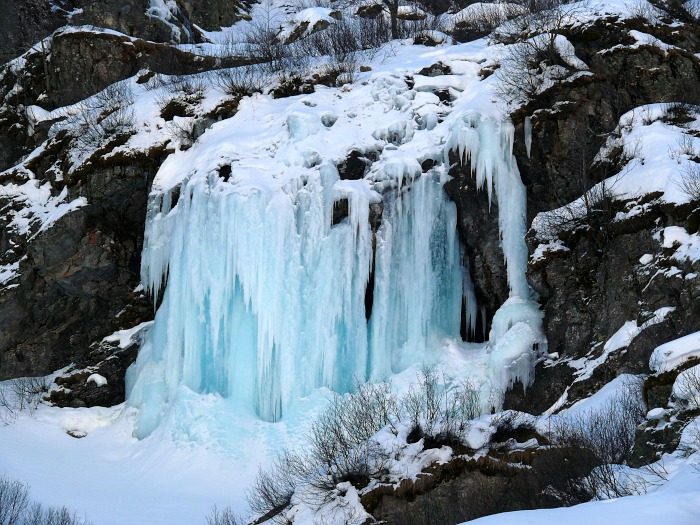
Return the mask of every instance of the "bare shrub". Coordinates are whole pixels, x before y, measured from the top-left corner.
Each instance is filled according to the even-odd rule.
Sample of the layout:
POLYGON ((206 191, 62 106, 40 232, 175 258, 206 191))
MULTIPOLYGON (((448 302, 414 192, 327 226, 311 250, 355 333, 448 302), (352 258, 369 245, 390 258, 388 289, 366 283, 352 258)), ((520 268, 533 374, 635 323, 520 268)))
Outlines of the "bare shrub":
POLYGON ((75 511, 70 511, 66 506, 44 508, 41 504, 31 501, 30 494, 30 487, 25 483, 16 480, 12 480, 3 475, 0 479, 0 525, 89 525, 87 521, 79 517, 75 511))
POLYGON ((4 476, 0 476, 0 525, 15 525, 21 523, 20 521, 28 507, 30 502, 28 485, 19 481, 11 480, 4 476))
POLYGON ((693 121, 700 111, 700 107, 696 105, 685 102, 672 102, 663 105, 663 115, 661 120, 677 125, 681 125, 693 121))
POLYGON ((283 21, 281 12, 277 11, 269 1, 261 2, 260 16, 250 23, 249 28, 243 37, 243 44, 236 47, 241 49, 244 55, 254 63, 261 64, 271 73, 289 73, 293 71, 302 69, 305 61, 304 56, 294 52, 295 48, 280 41, 277 36, 280 27, 283 21))
POLYGON ((431 445, 454 443, 462 440, 468 427, 468 421, 479 416, 481 407, 478 392, 468 380, 455 385, 448 385, 443 375, 433 367, 426 366, 422 369, 417 382, 402 399, 397 399, 389 383, 377 380, 357 385, 352 394, 335 394, 327 407, 313 422, 300 452, 287 451, 276 457, 271 466, 259 472, 247 498, 252 510, 262 518, 282 521, 281 512, 289 506, 295 493, 304 497, 308 504, 319 507, 334 497, 337 484, 348 481, 357 487, 364 487, 373 479, 383 479, 387 472, 390 453, 372 437, 387 426, 390 432, 398 435, 397 422, 408 418, 416 434, 434 441, 431 445))
POLYGON ((122 81, 109 86, 94 96, 76 105, 67 112, 65 125, 74 137, 76 148, 83 153, 87 153, 97 148, 105 138, 121 134, 130 134, 134 132, 135 120, 135 115, 133 107, 133 95, 127 81, 122 81))
POLYGON ((25 518, 25 522, 21 525, 88 525, 86 521, 78 515, 76 511, 70 511, 66 506, 54 507, 50 507, 43 509, 40 504, 35 504, 30 510, 29 518, 25 518))
POLYGON ((310 475, 312 468, 306 455, 299 454, 286 450, 275 457, 272 464, 269 468, 259 470, 251 489, 246 492, 246 498, 252 511, 262 518, 278 521, 279 514, 290 505, 292 497, 297 487, 310 475))
POLYGON ((620 478, 618 465, 623 464, 631 451, 634 444, 637 427, 644 420, 645 410, 642 401, 642 378, 635 378, 625 382, 619 392, 598 409, 567 415, 557 421, 551 439, 559 448, 570 448, 589 451, 594 455, 586 461, 592 461, 593 469, 580 488, 589 490, 591 497, 619 497, 632 494, 630 485, 620 478))
POLYGON ((242 66, 233 68, 218 70, 216 76, 216 84, 224 93, 234 96, 248 96, 257 93, 261 93, 269 83, 269 76, 264 72, 262 68, 255 66, 242 66))
POLYGON ((700 0, 691 0, 681 4, 681 8, 684 12, 686 16, 687 20, 697 23, 700 19, 700 0))
POLYGON ((440 444, 460 443, 468 429, 468 422, 480 415, 481 409, 478 391, 468 380, 464 380, 457 385, 449 385, 443 373, 431 366, 424 366, 418 376, 417 381, 402 398, 400 402, 400 417, 410 420, 411 430, 408 437, 409 443, 425 437, 440 444))
POLYGON ((684 409, 695 409, 700 408, 700 366, 695 366, 681 372, 677 378, 674 387, 674 393, 677 405, 684 409))
POLYGON ((198 100, 204 97, 207 87, 207 74, 201 74, 182 75, 170 76, 166 82, 166 88, 171 94, 180 96, 192 100, 198 100))
POLYGON ((332 24, 323 31, 314 33, 306 38, 298 41, 297 45, 301 52, 310 56, 322 57, 327 56, 329 60, 326 74, 338 79, 338 84, 349 83, 353 82, 359 67, 358 53, 362 48, 361 35, 358 22, 350 21, 344 19, 332 24))
POLYGON ((651 3, 646 0, 636 0, 630 7, 630 13, 633 18, 637 19, 650 24, 656 24, 659 20, 658 12, 651 3))
POLYGON ((48 392, 49 382, 45 377, 27 377, 25 378, 19 378, 7 381, 2 389, 0 387, 0 419, 3 423, 8 424, 13 421, 19 412, 23 411, 27 411, 31 414, 36 410, 41 402, 44 395, 48 392))
POLYGON ((700 164, 694 163, 695 162, 688 164, 682 169, 680 178, 677 183, 679 189, 694 201, 700 201, 700 164))
POLYGON ((571 73, 572 67, 562 55, 557 45, 557 38, 574 21, 577 14, 583 7, 582 3, 568 4, 559 0, 530 1, 527 14, 515 17, 500 25, 494 35, 496 41, 509 44, 497 73, 499 81, 494 90, 497 96, 508 102, 526 102, 537 95, 553 82, 565 79, 571 73))
POLYGON ((326 410, 315 419, 304 444, 303 452, 286 451, 277 456, 270 467, 259 471, 252 488, 246 495, 252 511, 266 519, 282 519, 278 516, 290 503, 293 495, 299 486, 303 486, 309 504, 319 506, 328 501, 338 483, 347 481, 363 487, 372 477, 380 477, 384 471, 388 457, 380 445, 369 438, 390 422, 396 411, 396 401, 389 385, 383 382, 370 382, 358 386, 353 394, 335 394, 326 410))
POLYGON ((230 507, 226 507, 220 511, 215 505, 212 509, 211 514, 206 519, 207 525, 240 525, 244 523, 232 510, 230 507))
POLYGON ((548 33, 534 36, 530 39, 511 45, 508 49, 497 72, 499 82, 494 89, 495 93, 502 99, 508 102, 515 101, 525 102, 535 97, 553 80, 563 80, 569 73, 569 69, 561 58, 555 44, 557 33, 548 33))
POLYGON ((473 40, 487 35, 508 20, 510 20, 522 15, 526 11, 524 7, 511 3, 496 3, 492 4, 473 4, 456 22, 454 34, 457 39, 464 41, 473 40))
POLYGON ((359 386, 354 394, 347 395, 335 394, 328 408, 314 421, 308 438, 309 452, 309 462, 320 467, 307 480, 308 485, 324 498, 340 482, 349 481, 356 485, 364 486, 370 479, 381 476, 385 469, 388 456, 379 444, 371 439, 374 434, 391 422, 391 417, 396 411, 396 401, 388 383, 378 382, 370 382, 359 386))
POLYGON ((614 195, 612 191, 616 180, 604 181, 584 192, 580 199, 557 209, 548 212, 540 216, 539 230, 546 238, 555 238, 560 232, 575 231, 581 228, 589 229, 607 235, 615 215, 614 195))
POLYGON ((165 125, 170 135, 177 140, 184 149, 188 149, 195 141, 197 137, 196 123, 196 119, 188 117, 175 117, 165 125))

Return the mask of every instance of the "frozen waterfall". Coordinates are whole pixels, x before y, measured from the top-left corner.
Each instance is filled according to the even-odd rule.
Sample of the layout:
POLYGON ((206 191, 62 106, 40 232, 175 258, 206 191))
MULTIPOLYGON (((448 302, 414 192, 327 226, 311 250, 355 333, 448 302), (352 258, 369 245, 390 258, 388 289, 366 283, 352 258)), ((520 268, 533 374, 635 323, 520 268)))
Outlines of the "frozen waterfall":
MULTIPOLYGON (((534 363, 533 344, 542 341, 540 315, 526 282, 525 191, 512 155, 513 126, 469 111, 456 111, 435 127, 394 138, 402 143, 390 147, 376 130, 377 109, 382 103, 395 121, 408 120, 402 128, 411 128, 417 97, 401 80, 382 78, 373 83, 374 107, 364 103, 328 118, 329 110, 307 100, 281 107, 280 123, 256 120, 255 113, 219 123, 190 150, 171 157, 159 174, 150 199, 142 261, 142 282, 155 298, 162 294, 154 325, 127 376, 128 405, 139 409, 135 435, 145 437, 158 426, 182 390, 232 399, 264 421, 280 421, 293 401, 321 387, 348 392, 357 381, 389 377, 425 360, 451 340, 459 347, 460 313, 465 299, 467 317, 473 328, 478 310, 468 269, 463 265, 457 233, 457 209, 443 191, 451 151, 470 164, 477 181, 498 202, 500 235, 512 296, 494 316, 489 341, 483 345, 486 361, 474 367, 487 372, 481 379, 486 389, 501 393, 516 380, 529 384, 534 363), (344 155, 357 144, 384 150, 363 179, 341 181, 332 155, 334 146, 344 155), (260 140, 251 146, 242 127, 240 122, 257 127, 260 140), (424 158, 444 161, 423 174, 420 165, 424 158), (230 165, 229 176, 219 176, 223 164, 230 165)), ((258 104, 290 104, 259 99, 258 104)))

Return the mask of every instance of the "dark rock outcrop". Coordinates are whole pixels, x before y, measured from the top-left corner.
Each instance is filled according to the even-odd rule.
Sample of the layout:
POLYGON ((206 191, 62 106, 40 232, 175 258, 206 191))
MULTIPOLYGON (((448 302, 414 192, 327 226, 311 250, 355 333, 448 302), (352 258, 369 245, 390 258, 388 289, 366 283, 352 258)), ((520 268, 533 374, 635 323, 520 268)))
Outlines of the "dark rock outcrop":
MULTIPOLYGON (((553 209, 573 201, 602 178, 614 175, 614 171, 591 170, 593 160, 608 136, 616 127, 622 115, 633 108, 649 103, 676 102, 700 103, 700 59, 688 51, 677 49, 666 50, 653 46, 624 47, 615 45, 629 41, 628 30, 635 28, 652 34, 659 29, 654 26, 638 27, 629 21, 601 20, 591 27, 566 35, 574 45, 578 57, 588 64, 591 74, 578 77, 573 81, 555 85, 515 112, 513 119, 517 129, 514 150, 523 181, 527 187, 529 222, 539 212, 553 209), (526 116, 532 116, 532 148, 529 157, 524 142, 524 120, 526 116)), ((692 37, 697 29, 686 25, 679 33, 692 37)), ((663 38, 666 42, 670 36, 663 34, 663 38)))
MULTIPOLYGON (((0 379, 28 375, 47 374, 72 362, 78 363, 85 358, 92 344, 123 326, 119 314, 128 307, 138 282, 148 190, 165 152, 161 149, 93 166, 89 177, 69 189, 69 197, 88 196, 88 205, 62 216, 52 227, 38 233, 27 243, 25 239, 26 252, 13 254, 14 259, 25 256, 20 262, 19 280, 0 295, 0 367, 0 379)), ((131 322, 147 320, 153 310, 147 309, 131 322)))
POLYGON ((0 65, 22 54, 39 41, 49 36, 55 30, 65 25, 86 25, 115 30, 129 36, 154 42, 194 43, 206 40, 199 28, 214 31, 234 24, 240 19, 248 17, 247 12, 255 1, 249 0, 234 1, 218 0, 183 0, 176 3, 172 12, 164 8, 162 12, 152 6, 150 0, 128 0, 117 2, 109 0, 0 0, 0 29, 5 39, 0 44, 0 65))

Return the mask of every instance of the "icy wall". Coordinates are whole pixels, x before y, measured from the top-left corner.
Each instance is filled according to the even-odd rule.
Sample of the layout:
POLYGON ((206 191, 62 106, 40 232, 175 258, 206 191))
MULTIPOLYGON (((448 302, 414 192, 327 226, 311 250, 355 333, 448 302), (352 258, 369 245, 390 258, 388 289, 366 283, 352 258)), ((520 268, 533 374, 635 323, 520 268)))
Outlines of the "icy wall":
POLYGON ((474 324, 477 309, 468 272, 462 265, 456 229, 456 208, 443 191, 451 151, 470 164, 478 183, 497 198, 502 243, 512 297, 496 314, 481 369, 488 389, 500 393, 517 379, 529 383, 533 360, 532 343, 540 339, 540 317, 525 279, 525 191, 512 155, 513 127, 471 111, 454 112, 440 123, 432 99, 410 89, 402 80, 389 76, 373 79, 368 94, 354 93, 344 98, 325 91, 302 100, 270 101, 259 98, 232 119, 216 125, 190 151, 171 157, 158 175, 149 206, 141 278, 154 297, 164 293, 153 328, 128 376, 129 405, 140 408, 136 436, 151 434, 181 389, 235 399, 267 422, 281 419, 292 401, 322 386, 346 392, 359 380, 388 377, 428 358, 449 339, 459 345, 460 311, 464 293, 469 321, 474 324), (352 147, 382 152, 363 179, 340 181, 336 165, 352 147), (333 210, 342 199, 347 199, 349 215, 334 225, 333 210), (381 203, 381 225, 373 232, 370 223, 370 207, 381 203), (419 165, 429 157, 439 164, 424 174, 419 165), (228 161, 231 171, 220 169, 228 161))

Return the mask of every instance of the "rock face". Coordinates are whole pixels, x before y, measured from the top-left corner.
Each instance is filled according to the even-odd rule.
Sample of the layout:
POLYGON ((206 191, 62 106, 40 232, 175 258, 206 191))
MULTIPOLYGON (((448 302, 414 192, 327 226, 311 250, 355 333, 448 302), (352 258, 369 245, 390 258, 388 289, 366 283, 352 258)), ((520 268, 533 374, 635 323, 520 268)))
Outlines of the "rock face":
POLYGON ((458 161, 449 173, 454 178, 445 184, 445 191, 456 204, 458 211, 458 230, 461 242, 465 252, 465 262, 469 268, 474 285, 476 298, 483 311, 478 313, 477 332, 471 336, 466 333, 466 329, 463 325, 462 336, 466 339, 471 339, 477 342, 487 340, 492 318, 497 309, 508 297, 509 292, 504 261, 499 239, 498 206, 495 199, 489 204, 487 192, 477 189, 475 179, 469 165, 462 166, 458 161))
POLYGON ((44 0, 27 0, 20 2, 13 0, 0 0, 0 11, 2 15, 0 19, 0 34, 4 35, 0 46, 0 65, 24 53, 27 49, 59 27, 66 23, 66 12, 59 9, 51 9, 51 3, 44 0))
MULTIPOLYGON (((656 238, 660 226, 680 225, 694 232, 698 225, 693 210, 699 203, 677 208, 661 204, 649 195, 642 215, 613 225, 609 219, 590 224, 586 231, 564 237, 567 252, 556 252, 530 266, 528 278, 544 309, 544 325, 551 353, 558 354, 559 360, 538 364, 535 384, 525 393, 520 385, 506 395, 506 407, 538 413, 552 406, 566 391, 571 402, 592 392, 621 373, 647 373, 649 355, 657 345, 700 328, 699 292, 696 283, 682 276, 699 272, 696 265, 684 265, 680 276, 657 275, 638 261, 645 254, 654 254, 661 265, 671 266, 668 253, 664 254, 656 238), (631 319, 641 326, 661 307, 676 308, 665 319, 642 330, 626 350, 611 357, 586 380, 575 382, 575 370, 566 364, 566 360, 600 356, 603 343, 631 319)), ((696 28, 673 33, 635 21, 604 20, 583 31, 570 31, 566 36, 574 44, 577 56, 589 65, 591 74, 545 91, 513 115, 516 131, 514 151, 528 195, 528 223, 540 212, 556 209, 577 198, 594 184, 620 170, 613 162, 606 172, 592 161, 609 135, 618 124, 620 116, 635 107, 651 102, 676 101, 700 104, 700 60, 691 53, 697 51, 698 37, 696 28), (628 41, 630 28, 648 32, 663 31, 658 37, 691 51, 677 49, 667 52, 652 46, 623 47, 599 52, 628 41), (524 119, 530 115, 533 126, 531 153, 527 155, 524 139, 524 119)), ((497 203, 488 204, 486 194, 476 189, 468 166, 453 166, 445 190, 458 207, 458 229, 480 305, 484 307, 486 332, 474 335, 477 342, 487 336, 493 314, 508 295, 502 252, 498 242, 497 203)), ((527 238, 531 254, 539 244, 532 231, 527 238)), ((609 212, 624 211, 624 202, 609 212)))
MULTIPOLYGON (((0 378, 49 372, 75 361, 80 369, 105 335, 122 326, 115 315, 140 300, 135 299, 147 196, 150 182, 167 152, 164 146, 147 154, 97 164, 60 182, 52 172, 53 160, 67 154, 59 137, 31 168, 40 180, 51 180, 54 194, 68 187, 68 197, 87 196, 88 205, 64 216, 54 227, 38 233, 29 243, 5 233, 0 237, 1 263, 20 262, 21 279, 0 298, 0 378)), ((34 126, 25 108, 36 104, 47 110, 82 100, 117 81, 142 73, 189 74, 242 63, 241 59, 220 60, 198 56, 164 43, 202 41, 197 25, 207 30, 229 25, 243 16, 249 4, 207 0, 184 0, 168 13, 154 11, 149 0, 119 2, 67 0, 54 4, 28 0, 0 3, 19 23, 0 22, 8 37, 0 52, 10 58, 53 32, 53 36, 0 74, 0 158, 0 171, 13 166, 45 140, 50 122, 34 126), (72 24, 91 24, 123 33, 79 27, 55 31, 68 22, 72 24)), ((563 239, 569 252, 555 252, 530 266, 529 279, 544 309, 549 351, 563 359, 584 357, 631 319, 642 325, 660 307, 676 308, 663 321, 643 330, 626 352, 612 357, 586 381, 574 383, 573 369, 557 360, 539 365, 536 383, 525 396, 519 388, 507 396, 509 406, 536 411, 547 409, 568 388, 572 399, 622 372, 644 372, 651 348, 669 338, 698 328, 698 292, 692 281, 662 274, 650 280, 650 268, 642 268, 639 257, 650 252, 663 266, 669 259, 653 236, 661 225, 680 225, 692 229, 693 207, 673 208, 650 199, 643 215, 611 227, 599 224, 563 239)), ((674 31, 634 21, 607 20, 582 30, 566 30, 579 58, 588 64, 592 73, 549 89, 512 115, 518 137, 523 137, 525 117, 531 117, 533 128, 532 150, 528 156, 522 139, 515 140, 515 153, 528 193, 528 222, 540 211, 552 210, 574 199, 608 174, 594 166, 592 160, 625 111, 650 101, 679 100, 700 104, 699 34, 696 28, 674 31), (665 50, 652 46, 620 47, 600 53, 618 43, 632 43, 629 28, 653 34, 680 48, 665 50)), ((487 339, 492 315, 508 296, 505 267, 498 239, 497 202, 488 203, 486 192, 477 190, 469 167, 454 163, 445 190, 458 207, 458 230, 481 310, 477 333, 462 335, 478 342, 487 339)), ((362 178, 374 159, 374 152, 357 150, 338 166, 341 178, 362 178)), ((424 75, 450 74, 439 63, 420 72, 424 75)), ((140 323, 151 315, 140 305, 131 321, 140 323)), ((347 203, 338 202, 336 221, 345 216, 347 203)), ((1 211, 15 204, 0 196, 1 211)), ((368 5, 364 17, 384 8, 368 5)), ((686 275, 699 270, 689 264, 681 269, 686 275)), ((530 250, 540 242, 531 233, 530 250)), ((447 92, 442 103, 451 103, 447 92)))
MULTIPOLYGON (((22 256, 19 282, 0 296, 0 379, 28 375, 47 374, 72 362, 78 363, 87 356, 90 346, 120 327, 119 314, 133 302, 133 291, 139 283, 139 273, 147 197, 151 181, 162 159, 163 152, 152 151, 151 156, 130 158, 111 166, 97 166, 80 189, 74 187, 70 193, 81 191, 91 196, 88 205, 61 217, 56 224, 35 236, 26 246, 26 253, 14 253, 15 258, 22 256)), ((136 316, 135 321, 147 320, 153 309, 142 306, 136 316)))
POLYGON ((700 104, 700 60, 692 53, 699 51, 693 27, 688 26, 677 34, 658 34, 669 43, 676 43, 684 49, 665 51, 655 46, 623 47, 601 51, 630 39, 626 30, 636 29, 654 34, 662 29, 652 26, 638 26, 636 22, 601 21, 582 32, 573 32, 566 35, 575 47, 577 56, 587 63, 592 73, 548 90, 513 115, 517 137, 524 137, 524 118, 531 115, 533 127, 532 150, 528 157, 523 140, 515 140, 514 151, 528 195, 528 218, 530 222, 538 212, 554 209, 574 200, 602 178, 612 176, 614 172, 596 172, 591 169, 593 159, 624 113, 638 106, 651 103, 676 101, 700 104))
POLYGON ((0 20, 0 29, 4 37, 0 47, 0 65, 20 55, 58 28, 67 24, 92 26, 111 29, 133 37, 154 42, 192 43, 206 40, 198 28, 214 31, 233 24, 245 16, 254 2, 250 0, 235 1, 219 0, 187 0, 170 3, 170 10, 164 1, 159 8, 149 0, 129 0, 117 2, 109 0, 0 0, 0 9, 4 16, 0 20))

